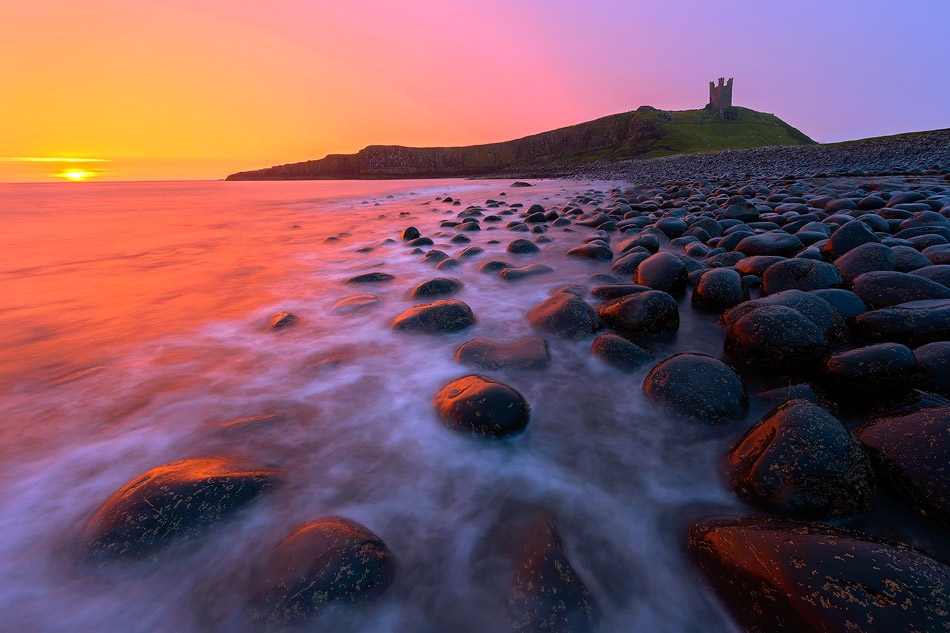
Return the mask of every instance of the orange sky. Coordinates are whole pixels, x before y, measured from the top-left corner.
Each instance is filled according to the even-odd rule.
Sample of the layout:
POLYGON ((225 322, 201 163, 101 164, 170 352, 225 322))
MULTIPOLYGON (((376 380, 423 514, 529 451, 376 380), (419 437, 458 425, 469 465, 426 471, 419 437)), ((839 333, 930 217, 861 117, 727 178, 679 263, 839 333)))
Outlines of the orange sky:
MULTIPOLYGON (((815 116, 814 94, 799 95, 795 77, 804 72, 843 72, 838 84, 856 73, 854 65, 836 63, 823 46, 849 51, 849 32, 860 34, 869 14, 888 27, 894 19, 868 9, 847 19, 848 29, 831 42, 836 24, 824 15, 812 15, 814 46, 775 46, 773 37, 749 27, 786 23, 778 8, 763 16, 744 11, 741 19, 721 19, 738 0, 664 2, 597 2, 468 0, 428 2, 285 0, 164 0, 152 3, 124 0, 3 2, 0 19, 0 181, 56 180, 56 173, 87 170, 104 179, 222 178, 230 172, 357 150, 368 144, 451 145, 504 140, 649 104, 673 110, 703 106, 708 80, 723 74, 737 75, 736 102, 777 114, 819 139, 854 137, 865 130, 848 130, 854 107, 869 107, 862 90, 840 90, 832 105, 842 108, 841 123, 815 116), (71 165, 12 159, 31 158, 98 158, 108 162, 71 165), (719 30, 721 37, 709 39, 709 29, 719 30), (818 71, 810 54, 823 60, 818 71)), ((885 113, 868 112, 866 135, 942 126, 938 114, 905 122, 885 113)), ((906 37, 894 27, 881 59, 914 54, 913 42, 927 40, 928 20, 906 37)), ((934 93, 933 81, 915 85, 915 98, 937 111, 946 104, 945 92, 934 93)), ((890 79, 898 88, 912 70, 890 79)), ((874 49, 867 49, 867 63, 874 66, 874 49)), ((796 16, 807 10, 792 2, 796 16)))

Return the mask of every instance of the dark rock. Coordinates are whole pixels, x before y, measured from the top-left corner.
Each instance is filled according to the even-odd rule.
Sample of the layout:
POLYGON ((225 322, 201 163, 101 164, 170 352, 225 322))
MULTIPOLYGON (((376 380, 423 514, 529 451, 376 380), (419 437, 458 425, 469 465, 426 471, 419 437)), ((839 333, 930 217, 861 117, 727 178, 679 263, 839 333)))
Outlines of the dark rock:
POLYGON ((845 320, 850 321, 867 310, 866 305, 862 299, 852 292, 841 289, 821 289, 810 292, 828 302, 845 320))
POLYGON ((911 347, 933 342, 950 339, 950 300, 923 300, 910 302, 886 308, 866 312, 856 317, 854 326, 856 333, 864 338, 874 341, 889 341, 902 343, 911 347))
POLYGON ((591 346, 591 351, 593 355, 605 361, 617 369, 626 372, 632 372, 653 358, 652 354, 647 350, 619 335, 612 333, 606 333, 596 337, 591 346))
POLYGON ((515 254, 529 254, 539 252, 539 247, 531 241, 524 239, 517 239, 508 244, 505 251, 515 254))
POLYGON ((775 231, 745 237, 736 245, 735 250, 749 256, 776 256, 791 257, 803 249, 804 245, 798 237, 782 232, 775 231))
POLYGON ((650 252, 644 251, 629 253, 617 259, 611 267, 611 271, 617 274, 626 275, 635 275, 640 264, 651 256, 650 252))
POLYGON ((363 525, 341 517, 327 517, 304 525, 283 541, 270 554, 261 573, 263 580, 253 601, 253 613, 255 621, 270 627, 304 621, 317 615, 330 605, 348 605, 365 602, 380 595, 388 589, 394 577, 394 562, 391 552, 380 538, 363 525))
POLYGON ((806 400, 790 400, 778 406, 752 426, 726 455, 726 472, 731 485, 740 498, 772 512, 796 518, 823 520, 844 520, 865 514, 874 507, 876 489, 871 466, 859 442, 837 419, 824 409, 806 400))
POLYGON ((601 620, 601 612, 584 582, 579 576, 565 555, 562 541, 549 520, 543 516, 536 522, 522 546, 516 562, 516 570, 507 601, 508 620, 513 631, 520 633, 593 633, 598 627, 601 620))
POLYGON ((591 291, 591 295, 603 299, 612 299, 637 293, 651 290, 649 287, 632 284, 613 284, 594 287, 591 291))
POLYGON ((421 298, 440 295, 449 294, 459 291, 465 285, 460 281, 453 278, 439 277, 423 282, 414 288, 410 293, 411 297, 421 298))
POLYGON ((829 409, 832 407, 822 396, 815 392, 811 385, 807 383, 800 383, 768 390, 757 393, 751 398, 754 402, 761 403, 771 409, 785 403, 790 400, 803 400, 809 402, 825 409, 829 409))
POLYGON ((504 279, 510 281, 514 281, 530 277, 555 272, 552 267, 542 264, 535 263, 519 267, 510 267, 502 269, 499 274, 504 279))
POLYGON ((606 325, 624 334, 631 335, 655 335, 675 331, 679 326, 679 316, 677 304, 673 297, 664 292, 651 290, 630 295, 606 302, 598 307, 598 315, 606 325))
POLYGON ((880 241, 873 233, 864 222, 855 220, 847 223, 838 228, 831 236, 821 251, 825 260, 833 262, 839 257, 861 245, 867 243, 880 241))
POLYGON ((197 535, 254 500, 269 489, 281 477, 278 472, 253 466, 231 457, 209 457, 182 460, 151 469, 128 483, 109 498, 87 523, 80 544, 82 556, 87 559, 105 560, 139 558, 151 555, 172 542, 197 535))
POLYGON ((950 265, 932 265, 925 267, 921 267, 908 273, 910 274, 934 281, 946 287, 950 287, 950 265))
POLYGON ((403 241, 411 241, 419 238, 421 234, 417 228, 410 226, 403 230, 400 235, 400 239, 403 241))
POLYGON ((379 304, 381 299, 374 295, 358 295, 343 299, 334 304, 331 309, 332 312, 340 314, 364 310, 379 304))
POLYGON ((778 262, 767 268, 762 276, 762 290, 767 294, 774 294, 785 290, 794 289, 805 291, 829 288, 842 284, 843 280, 840 273, 833 265, 820 261, 796 258, 778 262))
POLYGON ((506 268, 512 267, 512 264, 504 261, 497 260, 493 260, 483 264, 479 269, 479 272, 484 273, 496 273, 506 268))
POLYGON ((601 261, 609 261, 613 258, 613 254, 609 246, 597 243, 590 243, 567 250, 567 256, 581 257, 601 261))
POLYGON ((640 263, 637 269, 636 283, 645 286, 668 293, 677 293, 685 290, 687 279, 687 270, 685 264, 676 255, 664 251, 652 255, 640 263))
POLYGON ((885 542, 864 534, 820 524, 752 517, 704 520, 690 525, 687 542, 689 551, 721 599, 746 631, 761 633, 847 632, 888 633, 899 631, 935 632, 945 630, 950 602, 950 566, 908 546, 885 542))
POLYGON ((872 420, 854 431, 858 438, 868 449, 877 472, 894 488, 925 514, 934 516, 950 527, 950 405, 932 408, 927 408, 904 415, 872 420))
POLYGON ((825 360, 819 374, 822 385, 839 397, 848 398, 865 403, 889 397, 906 390, 910 387, 915 377, 916 363, 914 355, 908 347, 894 343, 881 343, 835 354, 825 360))
POLYGON ((895 265, 894 270, 901 272, 911 272, 922 268, 931 266, 931 262, 916 249, 906 246, 894 246, 890 248, 895 257, 895 265))
POLYGON ((418 237, 406 243, 406 246, 413 247, 430 246, 434 244, 433 240, 428 237, 418 237))
POLYGON ((853 286, 854 291, 872 309, 888 307, 912 301, 936 299, 950 299, 950 288, 920 276, 890 271, 876 271, 863 274, 854 279, 853 286))
POLYGON ((756 275, 761 276, 771 265, 787 259, 779 256, 753 256, 742 258, 734 264, 737 271, 744 275, 756 275))
POLYGON ((783 306, 791 308, 799 312, 815 324, 822 332, 826 340, 830 343, 839 343, 847 340, 848 330, 846 322, 833 306, 813 292, 805 292, 798 290, 788 290, 743 303, 728 311, 720 319, 725 325, 730 326, 746 314, 764 306, 783 306))
POLYGON ((398 331, 412 331, 431 334, 460 331, 474 325, 476 321, 471 309, 468 305, 461 301, 455 300, 441 300, 432 303, 413 306, 398 316, 391 324, 392 329, 398 331))
POLYGON ((528 315, 531 325, 535 328, 563 338, 571 338, 577 340, 593 334, 600 326, 600 321, 595 311, 584 301, 569 293, 557 293, 530 310, 528 315))
POLYGON ((748 397, 743 381, 730 366, 718 359, 702 354, 681 353, 664 360, 653 368, 645 378, 643 388, 648 398, 685 417, 714 424, 740 419, 745 415, 748 404, 748 397))
POLYGON ((933 391, 944 396, 950 396, 950 341, 939 341, 918 347, 913 351, 916 361, 922 389, 933 391))
POLYGON ((893 271, 897 263, 896 255, 889 247, 879 243, 871 242, 858 246, 835 260, 834 265, 839 271, 844 281, 850 282, 860 275, 872 271, 893 271))
POLYGON ((501 369, 538 370, 547 368, 550 363, 547 341, 537 337, 530 337, 514 343, 505 344, 492 342, 481 339, 475 339, 467 342, 458 348, 456 355, 456 361, 461 364, 471 365, 484 369, 501 369))
POLYGON ((738 362, 759 369, 786 373, 812 369, 828 350, 828 343, 821 329, 797 310, 782 305, 773 305, 758 308, 735 321, 727 332, 724 344, 724 351, 738 362))
POLYGON ((282 311, 272 315, 268 326, 272 329, 280 329, 294 325, 298 320, 296 315, 286 311, 282 311))
POLYGON ((717 268, 703 272, 692 295, 692 303, 695 307, 706 310, 720 311, 734 306, 749 299, 749 291, 738 272, 725 268, 717 268))
POLYGON ((447 384, 434 396, 433 404, 442 423, 457 431, 480 437, 503 437, 515 434, 524 430, 529 420, 529 406, 520 393, 507 385, 486 376, 474 374, 461 377, 447 384))
POLYGON ((370 272, 351 277, 345 280, 345 283, 350 284, 386 282, 391 281, 396 278, 391 274, 380 272, 370 272))

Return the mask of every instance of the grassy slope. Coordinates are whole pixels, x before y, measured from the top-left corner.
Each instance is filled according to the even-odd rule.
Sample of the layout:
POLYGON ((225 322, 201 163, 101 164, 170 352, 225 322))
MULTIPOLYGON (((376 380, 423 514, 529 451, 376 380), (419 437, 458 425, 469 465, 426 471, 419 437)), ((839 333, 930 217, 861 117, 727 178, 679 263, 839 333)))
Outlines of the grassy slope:
POLYGON ((876 137, 872 137, 861 139, 823 144, 829 146, 840 146, 863 143, 880 141, 893 140, 902 138, 918 136, 938 132, 943 132, 950 131, 950 128, 944 128, 942 129, 921 131, 902 133, 892 135, 876 137))

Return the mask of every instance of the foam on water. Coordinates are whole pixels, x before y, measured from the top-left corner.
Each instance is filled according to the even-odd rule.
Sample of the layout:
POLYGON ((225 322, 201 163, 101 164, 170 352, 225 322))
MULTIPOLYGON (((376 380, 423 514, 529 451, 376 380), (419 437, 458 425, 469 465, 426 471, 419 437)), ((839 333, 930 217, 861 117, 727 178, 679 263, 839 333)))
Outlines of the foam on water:
MULTIPOLYGON (((252 631, 242 617, 243 598, 265 554, 297 525, 321 516, 344 515, 367 525, 389 544, 398 564, 395 586, 380 603, 359 611, 327 616, 327 630, 382 631, 501 630, 510 548, 522 537, 508 529, 521 510, 543 505, 555 515, 570 558, 605 612, 604 631, 730 631, 734 628, 686 559, 681 547, 686 519, 709 508, 741 508, 719 479, 719 459, 736 434, 672 418, 646 402, 639 387, 649 366, 634 374, 616 373, 589 354, 590 341, 551 341, 552 368, 542 372, 484 371, 520 390, 533 409, 529 431, 511 442, 477 442, 440 427, 430 401, 442 384, 472 371, 453 362, 456 348, 470 338, 510 341, 533 335, 525 314, 555 289, 610 267, 562 255, 587 235, 551 229, 555 243, 528 257, 503 252, 508 241, 533 235, 499 230, 466 233, 473 243, 456 245, 437 223, 503 190, 499 182, 427 181, 406 183, 233 183, 97 185, 75 196, 61 185, 8 188, 5 204, 21 233, 43 241, 37 222, 53 227, 45 251, 27 262, 16 252, 0 268, 0 289, 14 298, 0 320, 5 332, 0 378, 7 392, 0 402, 0 629, 23 631, 252 631), (114 491, 145 470, 179 459, 220 453, 242 455, 283 469, 287 478, 275 491, 199 538, 162 552, 157 560, 90 570, 75 561, 78 539, 85 521, 114 491), (407 294, 416 284, 434 276, 457 277, 466 285, 455 297, 471 305, 479 323, 468 331, 444 337, 391 332, 390 320, 415 302, 407 294), (487 251, 452 271, 436 271, 397 240, 400 230, 412 224, 452 255, 473 244, 487 251), (487 259, 547 263, 558 272, 513 283, 476 270, 487 259), (220 422, 267 413, 284 413, 285 420, 256 431, 221 432, 220 422), (329 310, 342 297, 366 293, 379 295, 380 305, 342 316, 329 310), (343 278, 372 270, 389 271, 397 280, 385 284, 343 285, 343 278), (266 330, 267 317, 286 309, 301 317, 296 326, 277 332, 266 330), (463 206, 440 204, 434 197, 446 193, 462 199, 463 206), (36 294, 24 287, 23 276, 41 279, 36 294), (77 234, 85 240, 77 253, 69 252, 77 234)), ((714 321, 681 305, 682 326, 676 338, 653 346, 658 359, 682 351, 720 354, 722 333, 714 321)), ((590 186, 604 192, 612 185, 550 181, 530 189, 509 189, 505 201, 557 206, 590 186)))

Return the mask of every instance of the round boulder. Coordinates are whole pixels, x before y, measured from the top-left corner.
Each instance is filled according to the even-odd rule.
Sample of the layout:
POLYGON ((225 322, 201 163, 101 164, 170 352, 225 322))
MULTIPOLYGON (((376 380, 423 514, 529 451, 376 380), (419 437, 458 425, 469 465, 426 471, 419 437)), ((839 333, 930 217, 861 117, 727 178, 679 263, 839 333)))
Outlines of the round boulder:
POLYGON ((622 333, 630 335, 655 335, 676 331, 679 327, 679 315, 677 303, 668 293, 652 290, 629 295, 603 303, 598 307, 597 314, 606 325, 622 333))
POLYGON ((692 295, 692 303, 694 307, 705 310, 720 311, 730 308, 749 299, 749 292, 739 273, 734 270, 725 268, 717 268, 703 272, 692 295))
POLYGON ((270 554, 263 568, 261 585, 257 589, 253 602, 254 619, 269 626, 279 626, 307 620, 331 605, 360 603, 382 594, 391 584, 394 574, 393 556, 383 541, 366 527, 354 521, 340 517, 327 517, 304 525, 279 544, 270 554))
POLYGON ((80 545, 83 558, 101 560, 145 557, 174 541, 199 534, 230 514, 253 501, 270 488, 280 476, 278 472, 253 466, 231 457, 209 457, 182 460, 151 469, 128 483, 109 498, 87 523, 80 545))
POLYGON ((833 265, 820 261, 808 259, 795 258, 781 261, 769 266, 762 275, 762 289, 765 294, 774 294, 785 290, 794 289, 806 291, 829 288, 843 284, 843 280, 841 274, 833 265))
POLYGON ((454 300, 441 300, 432 303, 413 306, 395 318, 391 325, 392 329, 398 331, 412 331, 430 334, 436 334, 446 332, 453 332, 465 329, 475 324, 476 320, 470 307, 462 301, 454 300))
POLYGON ((669 252, 663 251, 650 256, 641 262, 637 268, 636 284, 645 286, 668 293, 676 293, 684 291, 687 283, 687 269, 685 264, 675 255, 669 252))
POLYGON ((417 298, 421 298, 455 293, 461 289, 464 284, 457 279, 444 277, 437 277, 421 283, 410 292, 410 296, 417 298))
POLYGON ((719 359, 703 354, 681 353, 662 361, 649 372, 644 381, 643 388, 648 398, 685 417, 713 424, 740 419, 746 414, 748 398, 744 382, 731 367, 719 359))
POLYGON ((478 437, 506 437, 523 431, 529 422, 529 406, 520 393, 507 385, 486 376, 474 374, 459 378, 447 384, 434 397, 433 404, 443 424, 452 429, 478 437))
POLYGON ((647 350, 621 336, 614 333, 603 333, 592 342, 591 349, 593 355, 603 360, 615 368, 625 372, 633 372, 645 363, 652 359, 653 355, 647 350))
POLYGON ((745 365, 768 371, 791 372, 813 368, 828 350, 828 344, 822 330, 804 315, 796 310, 785 306, 773 305, 758 308, 735 321, 726 333, 724 351, 731 357, 745 365))
POLYGON ((845 520, 870 512, 875 502, 876 489, 871 466, 859 442, 837 419, 824 409, 806 400, 790 400, 778 406, 753 425, 726 455, 726 469, 730 484, 741 498, 766 510, 794 518, 824 520, 845 520))
POLYGON ((576 296, 566 292, 558 292, 530 310, 528 315, 531 325, 535 328, 562 338, 580 339, 595 333, 600 327, 600 321, 596 313, 591 306, 576 296))

